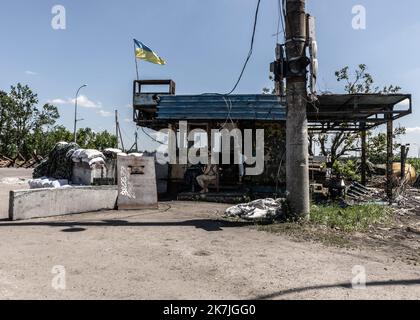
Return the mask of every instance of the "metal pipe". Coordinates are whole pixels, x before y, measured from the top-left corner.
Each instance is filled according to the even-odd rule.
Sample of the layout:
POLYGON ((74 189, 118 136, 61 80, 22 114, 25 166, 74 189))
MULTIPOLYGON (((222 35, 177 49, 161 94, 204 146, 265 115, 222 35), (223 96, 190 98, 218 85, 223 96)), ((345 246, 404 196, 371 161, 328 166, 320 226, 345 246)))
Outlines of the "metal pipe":
POLYGON ((386 190, 387 196, 390 202, 391 203, 393 199, 393 181, 392 177, 393 173, 393 125, 393 120, 390 115, 389 117, 388 115, 387 128, 387 158, 386 179, 386 190))
POLYGON ((361 160, 361 184, 364 186, 368 185, 367 184, 366 168, 367 166, 367 144, 366 137, 367 135, 366 130, 366 126, 365 122, 360 124, 361 136, 361 147, 362 151, 361 160))

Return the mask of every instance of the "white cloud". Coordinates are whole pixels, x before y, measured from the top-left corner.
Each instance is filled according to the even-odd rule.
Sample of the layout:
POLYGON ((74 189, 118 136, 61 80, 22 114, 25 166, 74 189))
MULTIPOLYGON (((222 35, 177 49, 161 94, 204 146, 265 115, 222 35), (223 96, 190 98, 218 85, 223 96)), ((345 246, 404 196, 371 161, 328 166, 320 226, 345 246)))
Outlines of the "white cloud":
POLYGON ((113 115, 113 113, 108 111, 103 110, 99 110, 97 113, 102 117, 112 117, 113 115))
POLYGON ((69 101, 58 98, 57 99, 49 100, 48 103, 56 105, 60 105, 69 104, 69 101))
POLYGON ((24 72, 26 73, 24 74, 29 75, 37 75, 38 73, 28 70, 24 72))
MULTIPOLYGON (((99 102, 95 102, 91 100, 86 96, 84 95, 80 95, 77 100, 79 106, 87 108, 101 108, 102 106, 103 105, 99 102)), ((75 99, 72 99, 72 103, 74 104, 75 103, 75 99)))
MULTIPOLYGON (((86 96, 84 95, 80 95, 77 100, 79 106, 86 108, 102 108, 102 103, 100 102, 95 102, 91 100, 86 96)), ((64 99, 59 98, 48 101, 48 102, 52 104, 61 105, 74 105, 75 103, 75 98, 71 99, 71 98, 64 99)))
POLYGON ((124 121, 128 123, 134 122, 133 121, 133 119, 127 118, 125 118, 124 121))
POLYGON ((406 128, 406 132, 409 133, 420 133, 420 127, 414 127, 410 128, 406 128))

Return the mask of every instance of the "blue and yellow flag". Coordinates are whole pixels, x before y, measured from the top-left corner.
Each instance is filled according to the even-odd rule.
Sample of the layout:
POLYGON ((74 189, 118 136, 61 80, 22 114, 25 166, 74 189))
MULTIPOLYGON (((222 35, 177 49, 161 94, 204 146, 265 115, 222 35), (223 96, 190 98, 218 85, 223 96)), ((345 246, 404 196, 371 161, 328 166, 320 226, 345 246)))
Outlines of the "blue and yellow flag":
POLYGON ((155 64, 164 65, 166 64, 166 61, 161 58, 154 52, 148 47, 141 42, 135 39, 134 40, 135 46, 135 50, 136 58, 144 60, 155 64))

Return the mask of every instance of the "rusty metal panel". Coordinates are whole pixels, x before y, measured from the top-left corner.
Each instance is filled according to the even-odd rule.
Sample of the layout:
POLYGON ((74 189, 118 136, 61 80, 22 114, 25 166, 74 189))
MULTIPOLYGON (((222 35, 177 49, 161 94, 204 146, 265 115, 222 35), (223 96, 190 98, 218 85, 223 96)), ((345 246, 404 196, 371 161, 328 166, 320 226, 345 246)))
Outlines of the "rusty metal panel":
POLYGON ((157 120, 180 120, 184 119, 193 120, 224 120, 228 119, 237 120, 255 120, 278 121, 285 121, 286 117, 286 109, 285 104, 280 102, 278 96, 270 95, 235 95, 227 96, 212 94, 207 95, 191 95, 161 96, 158 104, 157 115, 157 120))

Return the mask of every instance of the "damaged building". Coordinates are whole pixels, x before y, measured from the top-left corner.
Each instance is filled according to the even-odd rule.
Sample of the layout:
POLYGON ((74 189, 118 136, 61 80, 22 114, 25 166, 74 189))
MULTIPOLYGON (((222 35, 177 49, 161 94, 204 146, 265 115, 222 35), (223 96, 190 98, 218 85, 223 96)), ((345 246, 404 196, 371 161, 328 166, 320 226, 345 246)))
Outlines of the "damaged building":
MULTIPOLYGON (((175 82, 171 80, 136 80, 133 86, 133 120, 139 126, 155 130, 168 129, 179 132, 179 123, 186 120, 188 124, 187 132, 199 129, 211 137, 211 131, 225 129, 253 130, 254 143, 257 129, 264 129, 264 170, 261 175, 253 176, 242 175, 241 164, 220 165, 215 185, 211 186, 212 195, 226 195, 245 194, 255 196, 282 195, 285 191, 285 134, 287 105, 285 98, 269 94, 245 94, 223 95, 219 94, 177 95, 175 82), (163 91, 153 90, 164 86, 168 89, 163 91)), ((361 133, 361 171, 362 183, 366 184, 367 158, 366 132, 382 125, 387 127, 387 195, 392 197, 392 186, 391 182, 393 158, 393 121, 412 113, 411 94, 321 94, 307 102, 308 131, 319 133, 330 133, 344 131, 361 133)), ((158 174, 160 180, 158 184, 166 186, 160 189, 161 193, 176 195, 181 199, 198 193, 195 177, 201 173, 196 165, 171 164, 158 174)), ((232 147, 232 158, 235 152, 232 147)))

